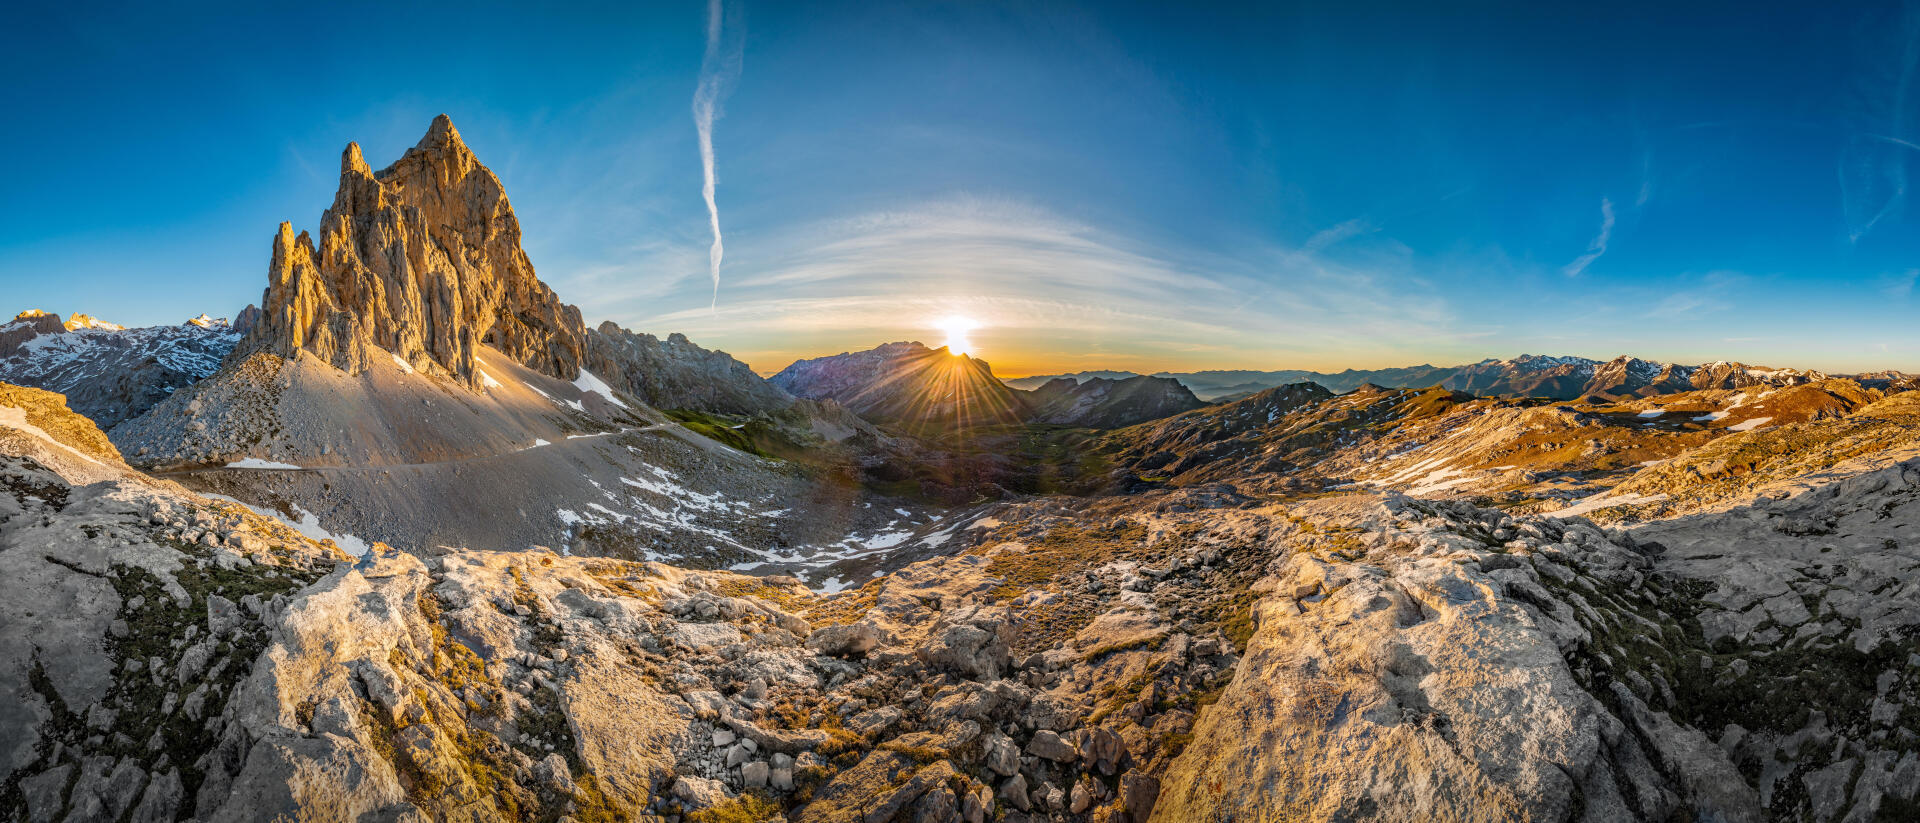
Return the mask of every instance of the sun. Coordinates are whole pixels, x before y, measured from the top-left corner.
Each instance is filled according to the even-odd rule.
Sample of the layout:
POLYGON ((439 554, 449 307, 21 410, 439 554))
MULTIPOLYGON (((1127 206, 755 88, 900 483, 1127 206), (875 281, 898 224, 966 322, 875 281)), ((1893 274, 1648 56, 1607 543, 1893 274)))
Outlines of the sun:
POLYGON ((963 316, 948 316, 936 322, 935 326, 946 333, 945 347, 954 355, 965 355, 971 353, 972 346, 968 333, 980 327, 978 322, 963 316))

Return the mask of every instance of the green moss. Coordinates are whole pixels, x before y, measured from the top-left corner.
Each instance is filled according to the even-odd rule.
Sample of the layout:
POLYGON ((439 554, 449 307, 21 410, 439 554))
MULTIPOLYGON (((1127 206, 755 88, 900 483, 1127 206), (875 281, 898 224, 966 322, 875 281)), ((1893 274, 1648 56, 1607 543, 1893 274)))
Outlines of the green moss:
POLYGON ((36 655, 28 671, 29 685, 48 707, 51 718, 41 729, 42 741, 33 763, 15 772, 15 777, 0 785, 0 806, 18 807, 9 798, 18 798, 18 778, 50 769, 64 761, 77 765, 81 756, 127 757, 151 770, 163 756, 179 770, 184 789, 191 795, 205 777, 193 764, 219 743, 212 724, 190 718, 178 705, 197 689, 204 687, 200 717, 219 716, 238 681, 245 676, 269 639, 265 628, 243 614, 233 634, 213 644, 204 670, 182 685, 171 668, 193 644, 207 642, 207 600, 215 595, 237 602, 251 593, 267 600, 276 594, 297 590, 319 576, 317 571, 261 565, 223 570, 205 559, 211 553, 203 547, 167 538, 158 539, 187 555, 173 579, 186 594, 185 602, 176 601, 163 580, 140 566, 116 565, 105 575, 74 569, 110 582, 122 604, 116 617, 127 626, 124 634, 103 639, 109 656, 116 661, 166 661, 170 667, 158 683, 144 664, 137 671, 117 666, 100 706, 116 712, 113 734, 100 737, 87 727, 83 713, 64 704, 36 655), (173 711, 163 711, 171 698, 173 711))

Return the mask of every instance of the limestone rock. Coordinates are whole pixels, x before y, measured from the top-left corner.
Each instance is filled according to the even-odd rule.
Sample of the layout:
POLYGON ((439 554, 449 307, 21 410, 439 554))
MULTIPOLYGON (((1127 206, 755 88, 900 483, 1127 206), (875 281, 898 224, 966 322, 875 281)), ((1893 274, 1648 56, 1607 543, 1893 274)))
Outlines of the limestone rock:
POLYGON ((881 631, 873 625, 862 622, 850 624, 828 626, 815 630, 809 637, 807 641, 809 647, 822 654, 838 657, 863 657, 883 643, 881 631))
POLYGON ((340 186, 333 204, 321 217, 318 243, 283 222, 275 239, 260 321, 246 345, 290 358, 304 350, 349 373, 364 372, 381 348, 416 368, 447 373, 477 388, 481 383, 475 358, 478 346, 487 344, 533 369, 566 380, 577 376, 585 355, 585 330, 577 308, 563 304, 537 277, 520 243, 520 227, 498 178, 476 159, 446 115, 439 115, 421 141, 394 164, 375 173, 353 143, 343 153, 340 186))
POLYGON ((1037 756, 1058 762, 1071 762, 1078 759, 1079 754, 1073 746, 1053 731, 1044 729, 1036 732, 1026 748, 1028 752, 1037 756))

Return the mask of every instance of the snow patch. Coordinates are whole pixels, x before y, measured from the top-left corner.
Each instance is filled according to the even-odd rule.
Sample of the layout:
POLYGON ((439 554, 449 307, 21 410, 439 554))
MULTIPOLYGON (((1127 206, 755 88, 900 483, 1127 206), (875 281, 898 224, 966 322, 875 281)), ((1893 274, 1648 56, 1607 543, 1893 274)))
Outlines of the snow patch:
POLYGON ((58 440, 43 430, 27 422, 24 409, 8 406, 0 406, 0 424, 17 429, 46 441, 51 444, 65 450, 90 463, 105 466, 102 462, 58 440))
POLYGON ((1761 427, 1767 424, 1772 420, 1771 416, 1764 416, 1743 421, 1734 425, 1727 427, 1729 431, 1735 431, 1744 432, 1753 430, 1761 427))
POLYGON ((264 460, 259 458, 248 457, 228 463, 226 468, 281 470, 298 470, 304 467, 282 462, 264 460))
POLYGON ((1667 498, 1666 494, 1643 495, 1629 494, 1613 496, 1608 493, 1602 493, 1582 500, 1575 504, 1557 511, 1545 513, 1545 516, 1553 518, 1566 518, 1585 514, 1601 509, 1627 505, 1635 505, 1663 500, 1667 498))
POLYGON ((628 405, 619 399, 609 385, 584 368, 580 372, 580 376, 573 382, 574 386, 584 393, 588 392, 600 394, 606 400, 624 409, 631 409, 628 405))
POLYGON ((307 537, 316 541, 330 540, 353 556, 360 557, 367 555, 371 547, 368 542, 351 534, 335 533, 321 526, 317 516, 294 503, 292 507, 298 519, 292 519, 274 510, 260 508, 228 496, 208 493, 202 496, 240 505, 262 516, 272 518, 292 528, 307 537))

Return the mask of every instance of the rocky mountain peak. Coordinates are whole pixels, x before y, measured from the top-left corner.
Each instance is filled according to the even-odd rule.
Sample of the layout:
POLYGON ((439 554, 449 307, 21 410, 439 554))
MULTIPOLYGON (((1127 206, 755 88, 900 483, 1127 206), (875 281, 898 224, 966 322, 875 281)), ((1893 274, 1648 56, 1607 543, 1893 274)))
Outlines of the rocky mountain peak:
POLYGON ((262 312, 258 307, 249 303, 235 318, 232 325, 232 331, 243 336, 251 333, 262 317, 262 312))
POLYGON ((84 329, 96 329, 114 331, 122 330, 126 327, 117 324, 106 322, 87 314, 81 313, 74 313, 63 323, 63 327, 69 331, 84 329))
POLYGON ((486 344, 543 373, 569 380, 577 376, 583 359, 585 328, 577 308, 563 304, 538 278, 520 243, 520 227, 498 178, 480 163, 444 113, 436 118, 423 138, 390 167, 373 172, 356 143, 343 150, 340 185, 333 204, 321 217, 318 242, 283 223, 276 239, 261 319, 250 335, 252 346, 291 358, 304 350, 343 370, 357 374, 376 358, 371 349, 384 349, 415 367, 478 386, 476 349, 486 344))
POLYGON ((349 175, 357 174, 371 177, 374 173, 365 160, 360 147, 356 141, 350 141, 343 152, 341 166, 341 173, 343 178, 349 175))
POLYGON ((57 315, 43 311, 30 309, 19 313, 12 321, 0 327, 0 357, 4 357, 12 353, 25 343, 43 335, 58 334, 65 330, 57 315))

